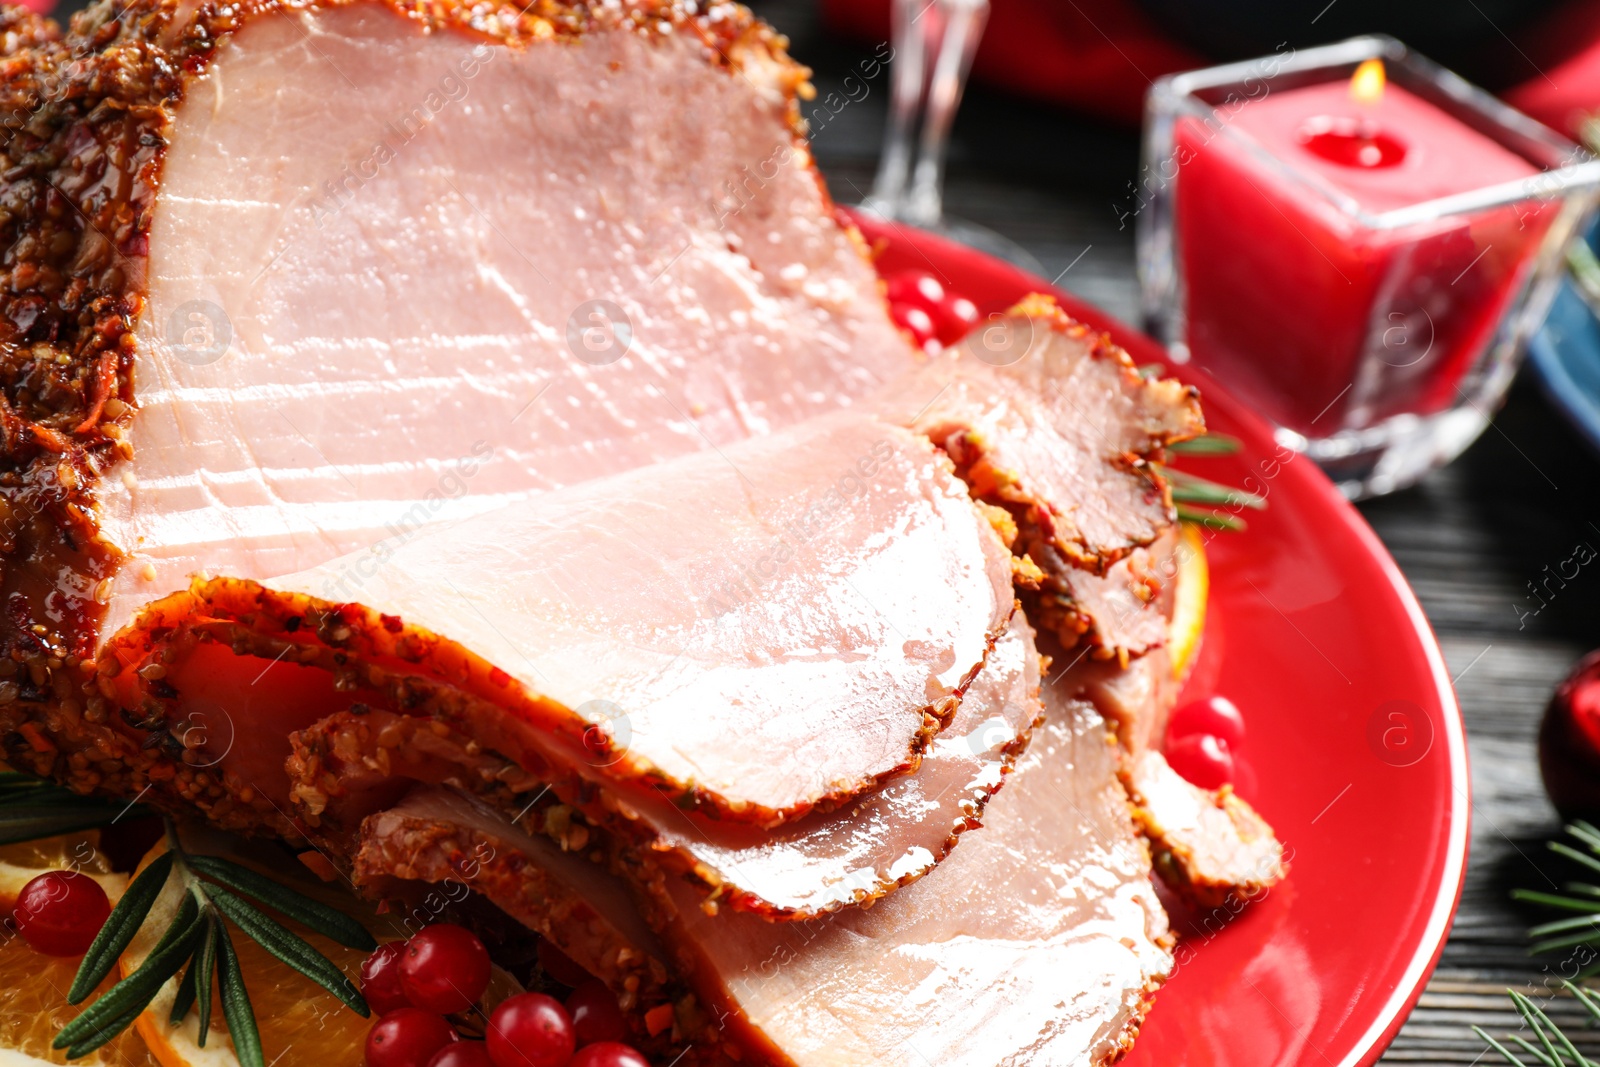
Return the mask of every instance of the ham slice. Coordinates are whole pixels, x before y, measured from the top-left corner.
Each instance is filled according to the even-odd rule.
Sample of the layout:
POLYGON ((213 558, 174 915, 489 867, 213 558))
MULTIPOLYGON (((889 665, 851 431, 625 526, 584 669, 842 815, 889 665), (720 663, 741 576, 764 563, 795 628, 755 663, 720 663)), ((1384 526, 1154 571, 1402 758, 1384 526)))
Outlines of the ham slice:
MULTIPOLYGON (((340 564, 263 584, 218 579, 163 601, 111 644, 107 661, 131 665, 109 687, 121 701, 167 723, 194 717, 184 691, 215 686, 220 671, 187 663, 198 642, 276 644, 268 656, 335 669, 345 690, 371 685, 387 670, 390 707, 410 711, 431 687, 433 715, 468 696, 493 709, 477 729, 486 747, 509 734, 533 773, 632 787, 717 817, 768 827, 837 804, 915 767, 928 740, 948 723, 1013 610, 1008 553, 943 456, 924 439, 863 414, 842 414, 735 447, 550 493, 462 524, 431 527, 384 557, 361 553, 371 568, 340 564), (328 591, 352 571, 362 576, 359 597, 385 610, 366 609, 328 591)), ((217 759, 223 787, 234 797, 256 776, 261 745, 236 745, 217 759)), ((332 710, 301 700, 236 727, 285 738, 286 718, 299 713, 301 729, 332 710)), ((277 801, 261 793, 263 817, 277 813, 277 801)))
MULTIPOLYGON (((852 909, 814 921, 774 924, 749 915, 707 908, 692 887, 665 879, 640 901, 645 913, 662 931, 669 957, 699 999, 692 1009, 680 1003, 675 1035, 680 1041, 735 1050, 738 1059, 801 1067, 922 1062, 969 1067, 1020 1063, 1099 1064, 1115 1060, 1131 1044, 1154 993, 1172 966, 1166 919, 1151 885, 1148 851, 1133 829, 1126 795, 1116 775, 1117 753, 1104 721, 1086 701, 1047 695, 1046 719, 979 827, 937 868, 869 909, 852 909)), ((496 864, 537 864, 549 845, 526 841, 507 825, 486 822, 483 810, 463 811, 459 801, 413 796, 395 809, 371 816, 363 826, 360 876, 381 881, 396 871, 448 866, 446 850, 425 846, 423 860, 412 859, 398 842, 493 841, 496 864)), ((604 870, 597 864, 570 876, 534 881, 549 896, 529 920, 542 929, 544 909, 565 913, 574 895, 614 902, 604 870)), ((623 954, 657 959, 653 935, 646 950, 622 947, 623 954)), ((499 893, 500 879, 488 877, 488 893, 499 893)), ((614 932, 628 923, 618 918, 606 924, 614 932)), ((529 908, 526 895, 508 906, 529 908)))
POLYGON ((1028 743, 1038 716, 1039 660, 1030 629, 1019 613, 967 693, 949 729, 932 741, 916 774, 897 779, 852 804, 762 834, 687 816, 662 823, 657 847, 671 847, 692 860, 691 871, 719 890, 718 899, 736 909, 787 919, 811 917, 849 905, 869 902, 928 873, 955 847, 958 837, 982 824, 985 808, 1028 743))
POLYGON ((38 19, 10 15, 12 59, 0 78, 0 112, 10 117, 4 185, 9 252, 0 308, 5 394, 0 443, 15 478, 3 490, 5 635, 16 653, 52 671, 51 658, 89 657, 146 602, 184 586, 196 570, 253 579, 301 571, 378 541, 402 542, 423 524, 489 511, 521 496, 765 433, 860 398, 914 359, 891 320, 857 236, 839 225, 805 147, 796 105, 806 75, 767 27, 733 4, 695 15, 694 6, 650 0, 614 5, 341 2, 220 8, 171 0, 105 1, 61 37, 38 19))
POLYGON ((1168 488, 1151 464, 1168 444, 1204 432, 1196 391, 1174 380, 1142 378, 1128 354, 1103 334, 1071 319, 1050 299, 1036 295, 1021 302, 1004 317, 977 330, 947 357, 902 380, 891 391, 890 411, 946 449, 977 498, 1010 511, 1018 528, 1013 550, 1028 560, 1035 590, 1025 601, 1037 626, 1051 631, 1069 648, 1083 638, 1124 660, 1164 641, 1164 632, 1112 617, 1097 621, 1136 595, 1140 602, 1154 599, 1169 576, 1147 558, 1153 545, 1172 536, 1176 521, 1168 488))
POLYGON ((1161 753, 1149 750, 1126 765, 1124 779, 1135 804, 1137 821, 1153 847, 1156 867, 1166 884, 1186 900, 1201 907, 1217 907, 1229 901, 1246 901, 1280 881, 1288 871, 1283 847, 1266 821, 1228 786, 1214 792, 1193 785, 1172 770, 1161 753))
POLYGON ((397 883, 453 884, 480 895, 523 924, 555 943, 564 953, 623 993, 625 1011, 670 998, 675 991, 669 974, 666 952, 641 916, 625 884, 582 855, 565 851, 547 836, 525 833, 485 803, 446 787, 423 786, 412 790, 398 803, 371 816, 363 827, 350 869, 356 884, 375 893, 392 894, 405 888, 397 883))
POLYGON ((1100 1064, 1115 1060, 1131 1045, 1152 996, 1172 966, 1166 920, 1151 885, 1148 852, 1129 822, 1127 798, 1116 776, 1117 756, 1100 718, 1085 701, 1057 701, 1046 692, 1046 720, 978 829, 933 872, 867 910, 855 909, 812 923, 775 926, 744 916, 707 916, 680 890, 668 935, 708 1003, 722 1005, 722 1024, 743 1046, 761 1049, 776 1063, 806 1067, 923 1062, 970 1067, 1007 1064, 1100 1064))
POLYGON ((1181 688, 1164 648, 1156 650, 1121 670, 1106 662, 1083 662, 1062 672, 1046 687, 1081 693, 1114 725, 1122 750, 1121 775, 1135 806, 1136 820, 1153 847, 1157 872, 1170 889, 1191 904, 1212 909, 1227 901, 1249 899, 1280 881, 1288 872, 1284 850, 1267 821, 1229 787, 1214 791, 1194 786, 1175 772, 1160 753, 1167 717, 1181 688))
POLYGON ((1030 627, 1017 614, 968 691, 950 727, 929 745, 917 773, 901 777, 845 806, 769 830, 696 815, 647 792, 610 788, 599 798, 582 799, 595 791, 562 783, 552 794, 551 783, 474 741, 474 735, 432 720, 373 709, 332 714, 296 734, 290 768, 298 796, 315 812, 314 821, 335 852, 346 850, 355 825, 405 792, 398 782, 423 782, 471 790, 525 826, 542 828, 571 843, 573 815, 564 807, 552 816, 557 796, 572 797, 588 815, 574 848, 605 847, 647 883, 665 873, 691 878, 719 905, 774 918, 806 918, 853 904, 869 902, 926 873, 954 847, 962 833, 981 824, 982 812, 1027 741, 1038 714, 1039 665, 1030 627))

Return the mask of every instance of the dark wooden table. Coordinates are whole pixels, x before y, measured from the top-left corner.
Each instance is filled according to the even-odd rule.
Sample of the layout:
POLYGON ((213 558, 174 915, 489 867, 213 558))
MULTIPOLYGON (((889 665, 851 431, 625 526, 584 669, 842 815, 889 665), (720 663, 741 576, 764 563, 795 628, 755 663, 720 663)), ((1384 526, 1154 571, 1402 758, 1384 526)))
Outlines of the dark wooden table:
MULTIPOLYGON (((1472 846, 1463 901, 1437 972, 1384 1063, 1466 1064, 1479 1061, 1485 1047, 1469 1030, 1476 1023, 1497 1034, 1516 1028, 1504 989, 1542 990, 1557 962, 1528 957, 1525 930, 1541 917, 1508 899, 1512 886, 1547 887, 1568 873, 1544 848, 1560 825, 1542 790, 1534 745, 1539 718, 1553 686, 1583 653, 1600 645, 1600 563, 1587 566, 1535 615, 1528 585, 1570 557, 1579 542, 1600 548, 1600 464, 1524 374, 1493 426, 1464 456, 1415 488, 1360 506, 1417 591, 1452 671, 1468 728, 1473 788, 1472 846)), ((946 198, 947 213, 997 230, 1030 250, 1059 284, 1129 322, 1138 321, 1132 228, 1119 225, 1138 164, 1138 135, 975 88, 968 93, 953 134, 946 198)), ((812 145, 837 200, 855 203, 868 191, 880 146, 888 87, 883 76, 821 124, 812 145)), ((829 39, 819 29, 809 5, 799 0, 755 5, 792 39, 792 52, 813 66, 824 97, 873 49, 829 39)), ((1569 1001, 1556 999, 1546 1006, 1559 1019, 1576 1019, 1569 1001)))

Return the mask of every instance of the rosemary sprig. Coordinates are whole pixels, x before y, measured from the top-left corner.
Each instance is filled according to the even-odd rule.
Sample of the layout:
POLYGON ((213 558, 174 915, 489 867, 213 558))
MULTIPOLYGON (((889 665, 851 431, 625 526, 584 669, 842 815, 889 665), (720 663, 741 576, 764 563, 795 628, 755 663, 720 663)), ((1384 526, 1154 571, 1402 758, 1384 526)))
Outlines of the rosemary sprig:
POLYGON ((78 1004, 109 975, 174 875, 180 878, 185 894, 177 914, 151 953, 134 972, 121 980, 62 1029, 52 1044, 73 1059, 98 1049, 134 1022, 167 982, 182 972, 170 1020, 179 1023, 192 1008, 198 1012, 200 1046, 204 1046, 211 1025, 211 988, 216 984, 234 1049, 243 1067, 265 1067, 253 1009, 228 928, 228 922, 291 968, 322 987, 365 1018, 371 1011, 354 984, 322 953, 247 897, 347 947, 371 951, 377 944, 365 928, 344 914, 223 857, 188 853, 169 820, 167 827, 167 851, 151 862, 129 886, 84 957, 67 999, 78 1004))
POLYGON ((1203 511, 1180 504, 1175 508, 1177 516, 1180 520, 1208 528, 1231 532, 1239 532, 1247 529, 1247 525, 1241 518, 1223 513, 1203 511))
POLYGON ((1212 432, 1184 441, 1172 443, 1167 449, 1172 453, 1202 456, 1216 456, 1236 454, 1242 446, 1238 439, 1230 435, 1212 432))
POLYGON ((1169 483, 1173 500, 1179 503, 1259 510, 1265 508, 1266 500, 1263 496, 1228 486, 1170 467, 1164 467, 1163 472, 1169 483))
MULTIPOLYGON (((1234 532, 1246 530, 1247 524, 1236 513, 1242 509, 1264 509, 1267 500, 1262 496, 1216 482, 1175 468, 1167 464, 1157 464, 1158 469, 1168 482, 1170 492, 1179 519, 1211 529, 1234 532)), ((1241 445, 1238 439, 1222 434, 1208 433, 1195 438, 1167 446, 1170 453, 1181 455, 1208 456, 1228 455, 1238 451, 1241 445)))
POLYGON ((32 775, 0 771, 0 844, 9 844, 108 825, 123 817, 146 814, 148 809, 95 797, 83 796, 32 775))

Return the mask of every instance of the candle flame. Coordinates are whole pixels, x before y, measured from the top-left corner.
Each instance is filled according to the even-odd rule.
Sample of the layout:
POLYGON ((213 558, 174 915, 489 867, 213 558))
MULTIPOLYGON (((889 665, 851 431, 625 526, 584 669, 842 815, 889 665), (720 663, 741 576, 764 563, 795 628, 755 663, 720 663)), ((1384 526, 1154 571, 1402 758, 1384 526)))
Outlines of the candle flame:
POLYGON ((1386 82, 1385 68, 1381 59, 1373 58, 1364 61, 1357 67, 1350 81, 1349 93, 1352 99, 1363 105, 1376 105, 1383 95, 1386 82))

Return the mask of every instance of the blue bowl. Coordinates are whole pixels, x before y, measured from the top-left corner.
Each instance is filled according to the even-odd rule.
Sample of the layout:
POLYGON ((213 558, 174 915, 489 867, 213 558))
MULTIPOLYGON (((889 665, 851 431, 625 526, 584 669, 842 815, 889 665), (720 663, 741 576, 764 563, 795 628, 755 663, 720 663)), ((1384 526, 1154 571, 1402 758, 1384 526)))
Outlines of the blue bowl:
MULTIPOLYGON (((1569 276, 1564 280, 1542 327, 1529 343, 1528 358, 1547 396, 1578 430, 1596 452, 1600 454, 1600 319, 1580 294, 1569 276)), ((1600 231, 1590 232, 1589 240, 1593 243, 1600 231)))

